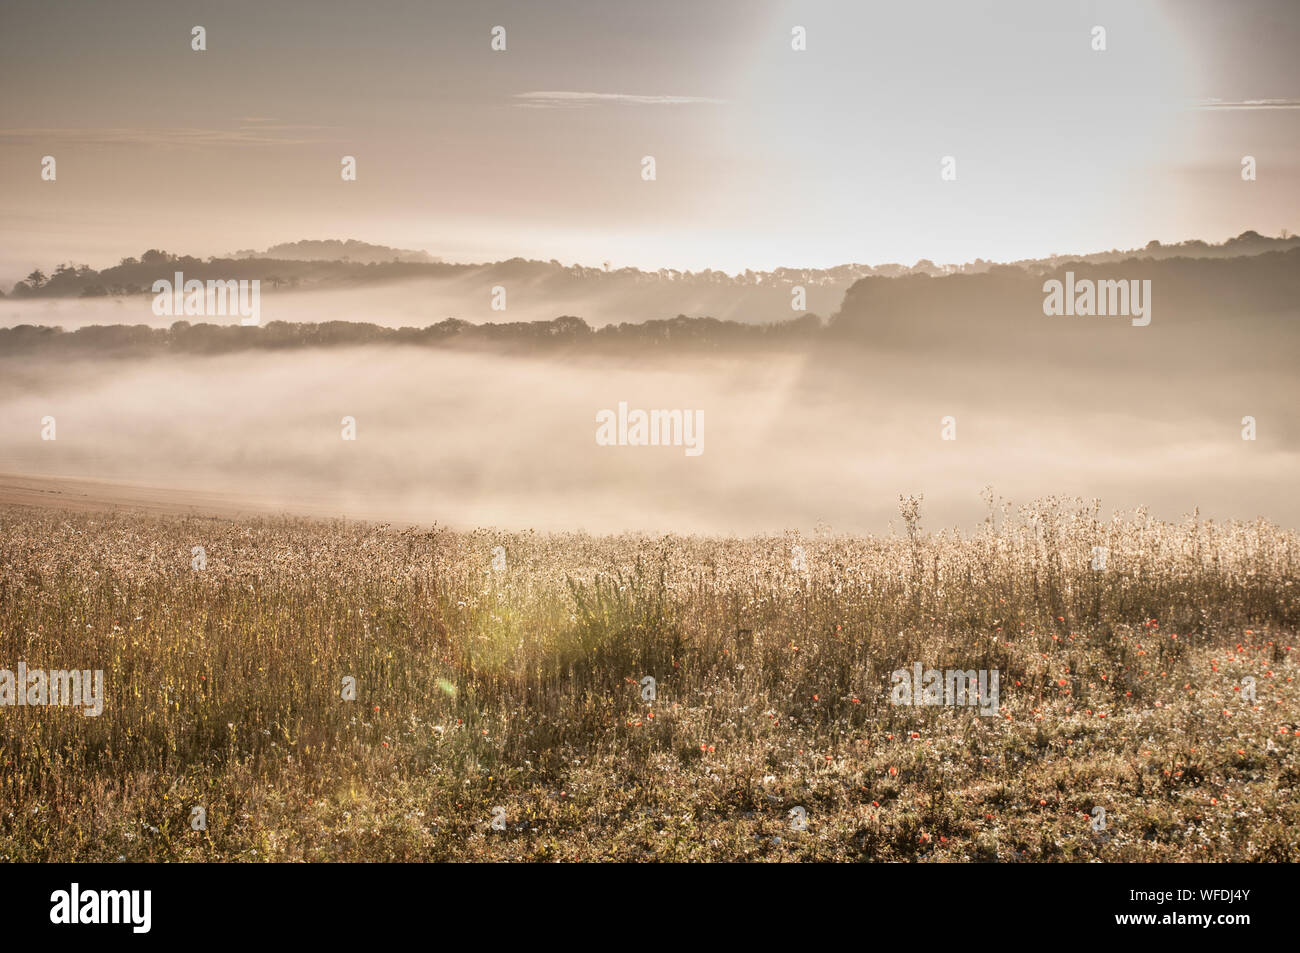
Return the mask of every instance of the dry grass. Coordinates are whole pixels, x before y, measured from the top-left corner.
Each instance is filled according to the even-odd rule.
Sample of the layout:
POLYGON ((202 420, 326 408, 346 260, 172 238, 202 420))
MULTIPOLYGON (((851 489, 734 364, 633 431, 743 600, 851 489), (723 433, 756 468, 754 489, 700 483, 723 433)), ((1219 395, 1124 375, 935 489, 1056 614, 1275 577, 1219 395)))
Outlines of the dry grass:
POLYGON ((401 531, 351 524, 0 510, 0 667, 103 668, 108 702, 100 718, 58 708, 0 708, 0 858, 15 860, 705 860, 1299 860, 1296 535, 1269 525, 1098 519, 1097 509, 1051 499, 1016 512, 993 504, 984 530, 970 537, 922 532, 919 509, 903 501, 904 531, 892 537, 663 538, 401 531), (1001 713, 889 704, 890 671, 917 663, 1001 672, 1001 713), (1094 545, 1110 548, 1106 571, 1089 568, 1094 545), (1247 674, 1258 681, 1255 705, 1236 691, 1247 674), (192 806, 207 808, 208 830, 190 830, 192 806), (641 701, 641 678, 657 679, 657 701, 641 701), (206 547, 207 569, 191 570, 191 547, 206 547), (339 697, 346 675, 358 679, 357 701, 339 697), (789 811, 804 807, 808 830, 792 831, 789 811), (1099 835, 1088 824, 1097 805, 1110 823, 1099 835), (806 571, 790 567, 794 545, 805 549, 806 571), (507 551, 506 570, 491 569, 493 547, 507 551), (505 808, 506 830, 489 829, 496 806, 505 808))

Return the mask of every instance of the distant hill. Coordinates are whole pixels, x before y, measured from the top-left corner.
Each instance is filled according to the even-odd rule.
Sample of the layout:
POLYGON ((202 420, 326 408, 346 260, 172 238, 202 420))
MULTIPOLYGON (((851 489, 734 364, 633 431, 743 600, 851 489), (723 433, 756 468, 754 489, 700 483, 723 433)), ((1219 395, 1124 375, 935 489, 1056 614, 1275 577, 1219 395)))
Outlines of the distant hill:
POLYGON ((436 263, 442 261, 424 251, 399 249, 353 240, 342 241, 332 239, 328 240, 305 240, 274 245, 263 252, 247 249, 234 252, 230 258, 257 258, 299 261, 355 262, 365 264, 397 262, 436 263))
POLYGON ((1277 238, 1263 236, 1251 230, 1217 244, 1195 239, 1173 244, 1164 244, 1153 240, 1139 250, 1114 250, 1083 255, 1055 255, 1039 259, 1031 259, 1007 263, 1018 265, 1034 272, 1052 271, 1067 264, 1079 262, 1098 264, 1135 259, 1164 260, 1174 258, 1224 258, 1250 256, 1300 247, 1300 236, 1290 235, 1286 230, 1277 238))

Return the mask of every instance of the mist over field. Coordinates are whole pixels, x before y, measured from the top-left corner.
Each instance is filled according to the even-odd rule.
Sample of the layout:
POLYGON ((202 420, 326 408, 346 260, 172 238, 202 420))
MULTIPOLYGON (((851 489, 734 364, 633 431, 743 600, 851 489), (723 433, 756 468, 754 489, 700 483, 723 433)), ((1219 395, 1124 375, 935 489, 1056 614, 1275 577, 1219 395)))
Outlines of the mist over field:
MULTIPOLYGON (((1013 273, 967 278, 867 279, 855 286, 826 330, 789 342, 748 349, 720 346, 661 350, 624 344, 602 352, 577 344, 551 351, 428 348, 411 345, 310 347, 210 355, 124 352, 110 358, 15 349, 0 358, 0 472, 113 480, 175 490, 220 494, 234 505, 259 505, 312 514, 458 527, 663 531, 729 534, 798 530, 887 531, 902 493, 924 493, 926 528, 971 527, 984 517, 983 486, 1018 504, 1049 495, 1101 499, 1103 513, 1145 506, 1159 518, 1176 519, 1199 505, 1203 516, 1298 523, 1293 481, 1300 465, 1300 435, 1291 413, 1300 394, 1292 368, 1298 333, 1276 275, 1290 270, 1290 257, 1228 265, 1212 288, 1192 286, 1158 270, 1152 324, 1138 329, 1122 317, 1044 317, 1038 278, 1013 273), (689 457, 680 446, 598 446, 595 415, 622 402, 631 408, 703 411, 702 455, 689 457), (57 440, 41 441, 39 422, 48 414, 57 420, 57 440), (1251 310, 1218 320, 1225 301, 1244 302, 1251 310), (1241 440, 1242 417, 1256 417, 1258 439, 1241 440), (356 418, 357 441, 340 439, 343 417, 356 418), (941 420, 955 419, 956 440, 941 440, 941 420)), ((367 311, 348 294, 314 296, 314 321, 358 319, 367 311)), ((72 328, 125 305, 77 300, 56 303, 60 323, 72 328)))

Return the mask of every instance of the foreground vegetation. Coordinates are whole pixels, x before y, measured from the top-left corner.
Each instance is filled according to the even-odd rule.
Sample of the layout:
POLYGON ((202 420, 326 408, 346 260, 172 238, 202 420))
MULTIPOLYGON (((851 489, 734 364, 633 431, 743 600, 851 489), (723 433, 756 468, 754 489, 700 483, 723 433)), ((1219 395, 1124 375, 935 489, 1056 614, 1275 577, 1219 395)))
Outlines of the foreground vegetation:
POLYGON ((1300 860, 1300 700, 1296 683, 1296 535, 1266 524, 1156 523, 1141 513, 1102 521, 1096 509, 1051 500, 1015 511, 992 502, 985 527, 971 537, 923 532, 916 500, 902 501, 899 532, 884 538, 809 536, 721 539, 465 533, 284 520, 239 521, 0 508, 0 667, 104 669, 106 706, 97 718, 66 708, 0 707, 0 858, 11 860, 902 860, 1003 861, 1300 860), (999 712, 890 704, 891 671, 928 667, 1000 671, 999 712), (1105 569, 1092 569, 1094 546, 1108 548, 1105 569), (206 830, 192 830, 195 806, 206 810, 206 830), (356 700, 342 698, 347 677, 356 679, 356 700))

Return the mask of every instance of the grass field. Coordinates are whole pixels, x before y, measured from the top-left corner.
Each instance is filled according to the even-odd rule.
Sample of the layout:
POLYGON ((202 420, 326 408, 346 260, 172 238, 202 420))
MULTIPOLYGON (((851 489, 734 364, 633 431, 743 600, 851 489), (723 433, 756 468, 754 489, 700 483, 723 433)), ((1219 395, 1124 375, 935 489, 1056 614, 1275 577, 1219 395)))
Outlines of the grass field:
POLYGON ((0 860, 880 860, 885 861, 1300 860, 1297 535, 1266 524, 1158 523, 1139 513, 1104 521, 1095 506, 1052 499, 1018 509, 991 500, 987 524, 973 536, 927 532, 917 500, 900 501, 899 532, 882 538, 792 534, 750 539, 469 533, 286 519, 227 519, 0 507, 0 667, 103 669, 106 705, 98 718, 60 707, 0 707, 0 860), (1000 672, 999 710, 891 704, 891 672, 916 665, 1000 672), (1105 569, 1092 568, 1094 546, 1108 549, 1105 569), (196 806, 206 811, 206 830, 191 828, 196 806), (344 700, 344 678, 355 679, 355 700, 344 700))

